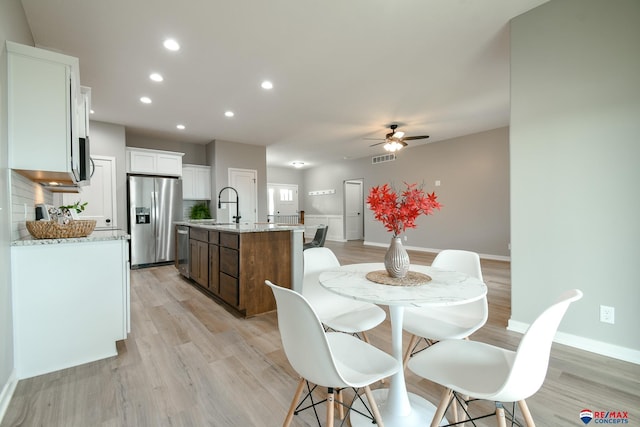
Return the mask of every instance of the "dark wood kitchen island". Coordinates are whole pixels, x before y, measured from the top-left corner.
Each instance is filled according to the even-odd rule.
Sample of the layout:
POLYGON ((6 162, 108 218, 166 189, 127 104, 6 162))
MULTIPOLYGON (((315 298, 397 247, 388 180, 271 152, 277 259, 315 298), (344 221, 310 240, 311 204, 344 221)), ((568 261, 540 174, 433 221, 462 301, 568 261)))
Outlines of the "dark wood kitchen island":
MULTIPOLYGON (((180 222, 175 225, 189 226, 189 279, 204 292, 216 300, 224 302, 245 318, 274 310, 276 306, 271 290, 263 283, 267 279, 286 288, 296 288, 302 279, 302 268, 303 226, 282 226, 271 224, 219 224, 203 222, 180 222)), ((176 268, 180 260, 180 254, 176 254, 176 268)))

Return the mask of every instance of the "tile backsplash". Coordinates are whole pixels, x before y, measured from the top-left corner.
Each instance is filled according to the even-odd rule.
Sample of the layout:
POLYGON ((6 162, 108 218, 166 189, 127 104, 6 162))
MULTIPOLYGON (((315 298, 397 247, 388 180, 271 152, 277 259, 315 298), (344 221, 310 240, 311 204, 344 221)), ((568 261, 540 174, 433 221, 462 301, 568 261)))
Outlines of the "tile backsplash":
POLYGON ((11 238, 13 241, 30 235, 26 228, 25 221, 35 220, 35 205, 39 203, 53 204, 53 193, 45 189, 40 185, 35 183, 19 174, 11 170, 12 223, 11 230, 11 238))

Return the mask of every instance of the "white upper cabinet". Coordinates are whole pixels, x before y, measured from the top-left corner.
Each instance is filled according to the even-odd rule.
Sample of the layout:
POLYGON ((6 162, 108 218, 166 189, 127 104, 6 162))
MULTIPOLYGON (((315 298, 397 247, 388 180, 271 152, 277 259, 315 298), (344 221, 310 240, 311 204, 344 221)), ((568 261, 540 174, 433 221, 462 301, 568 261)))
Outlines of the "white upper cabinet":
POLYGON ((6 41, 8 60, 7 120, 9 148, 9 167, 34 181, 57 181, 67 184, 73 184, 79 180, 80 160, 77 120, 77 99, 79 91, 79 62, 77 58, 49 51, 6 41))
POLYGON ((183 200, 211 200, 211 169, 209 166, 193 165, 183 165, 182 179, 183 183, 183 200))
POLYGON ((137 148, 127 148, 127 173, 170 176, 182 176, 182 159, 183 153, 137 148))

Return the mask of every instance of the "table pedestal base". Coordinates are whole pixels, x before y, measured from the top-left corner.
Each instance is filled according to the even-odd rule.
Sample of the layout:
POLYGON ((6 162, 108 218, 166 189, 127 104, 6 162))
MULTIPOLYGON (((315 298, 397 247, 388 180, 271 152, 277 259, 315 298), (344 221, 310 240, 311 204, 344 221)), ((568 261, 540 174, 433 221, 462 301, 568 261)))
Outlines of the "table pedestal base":
MULTIPOLYGON (((397 414, 392 414, 388 412, 386 403, 387 399, 388 389, 385 388, 372 391, 379 408, 385 427, 407 427, 418 426, 422 427, 430 425, 437 407, 425 399, 413 393, 408 393, 409 400, 411 407, 410 413, 405 415, 397 414)), ((350 411, 350 420, 352 427, 372 427, 372 421, 368 418, 359 414, 354 411, 350 411)), ((358 401, 354 404, 354 408, 364 413, 368 413, 362 402, 358 401)), ((448 424, 446 418, 442 420, 441 425, 448 424)), ((366 402, 366 396, 362 397, 366 402)))

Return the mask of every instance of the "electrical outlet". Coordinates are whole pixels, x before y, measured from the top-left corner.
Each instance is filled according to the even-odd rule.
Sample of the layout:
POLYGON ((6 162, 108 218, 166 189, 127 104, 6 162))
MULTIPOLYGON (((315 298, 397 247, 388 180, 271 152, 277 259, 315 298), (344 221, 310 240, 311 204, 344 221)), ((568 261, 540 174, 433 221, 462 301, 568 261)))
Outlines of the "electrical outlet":
POLYGON ((605 323, 614 324, 615 322, 615 308, 613 307, 601 305, 600 308, 600 321, 605 323))
POLYGON ((404 241, 407 242, 408 238, 408 237, 405 233, 404 237, 404 241))

